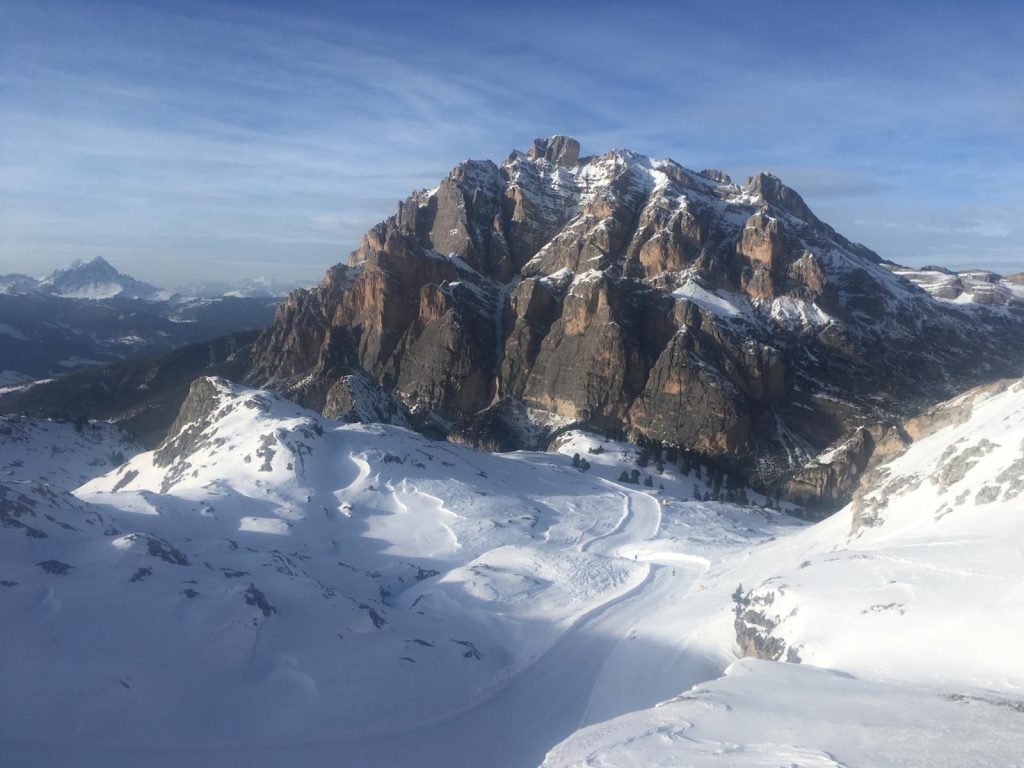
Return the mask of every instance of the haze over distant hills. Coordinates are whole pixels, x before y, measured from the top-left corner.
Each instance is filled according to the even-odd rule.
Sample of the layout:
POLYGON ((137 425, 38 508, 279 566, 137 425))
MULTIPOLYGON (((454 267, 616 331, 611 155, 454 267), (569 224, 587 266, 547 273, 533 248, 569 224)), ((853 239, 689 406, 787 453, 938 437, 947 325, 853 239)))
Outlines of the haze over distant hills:
POLYGON ((197 284, 175 291, 162 289, 124 274, 100 256, 88 262, 77 261, 40 279, 18 274, 0 275, 0 387, 35 379, 58 376, 93 365, 157 354, 180 346, 235 332, 260 328, 270 321, 275 305, 293 286, 260 278, 243 278, 235 283, 197 284))
POLYGON ((19 295, 39 293, 70 299, 109 299, 117 297, 127 299, 157 299, 161 294, 161 289, 121 273, 102 257, 97 257, 88 262, 76 260, 69 267, 56 270, 44 277, 38 279, 22 274, 0 275, 0 293, 19 295))
POLYGON ((157 300, 199 298, 213 298, 227 296, 238 298, 279 298, 296 288, 307 286, 310 282, 300 280, 288 281, 259 276, 242 276, 230 281, 205 281, 184 283, 167 290, 136 279, 119 271, 103 257, 98 256, 90 261, 75 260, 69 267, 58 269, 40 279, 17 273, 0 275, 0 294, 18 295, 41 293, 67 298, 102 300, 112 298, 157 300))

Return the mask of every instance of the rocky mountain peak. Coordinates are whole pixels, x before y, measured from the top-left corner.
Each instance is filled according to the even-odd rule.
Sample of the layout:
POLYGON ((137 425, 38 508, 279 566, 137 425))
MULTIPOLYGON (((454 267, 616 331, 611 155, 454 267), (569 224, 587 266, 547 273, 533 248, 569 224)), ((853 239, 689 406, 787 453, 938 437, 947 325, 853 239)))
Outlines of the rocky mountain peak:
POLYGON ((1024 363, 1024 303, 987 301, 992 292, 976 289, 977 307, 930 294, 818 219, 798 193, 767 172, 753 175, 741 188, 720 171, 693 172, 674 162, 621 149, 580 159, 578 142, 565 136, 537 140, 528 153, 514 152, 500 167, 489 161, 464 161, 434 189, 414 194, 365 236, 359 248, 317 288, 290 296, 256 346, 249 382, 273 386, 322 413, 352 412, 344 382, 358 376, 396 398, 420 427, 483 445, 509 445, 507 438, 485 434, 507 420, 490 418, 499 402, 514 401, 500 412, 542 414, 547 423, 565 420, 636 439, 662 441, 731 464, 757 486, 777 487, 829 444, 866 423, 885 422, 991 377, 1018 375, 1024 363))
POLYGON ((30 276, 18 273, 11 273, 9 274, 0 275, 0 293, 7 294, 25 294, 37 292, 39 285, 39 280, 30 276))
POLYGON ((117 270, 102 256, 97 256, 88 261, 80 260, 75 260, 72 264, 72 268, 79 269, 83 268, 87 269, 94 274, 100 274, 112 276, 119 274, 117 270))
POLYGON ((760 197, 768 204, 788 213, 805 222, 816 224, 821 223, 797 192, 783 183, 780 178, 771 173, 762 171, 748 178, 742 188, 743 192, 754 197, 760 197))
POLYGON ((561 135, 555 135, 544 139, 536 138, 527 154, 530 159, 543 159, 558 166, 575 167, 579 162, 580 144, 576 139, 561 135))
POLYGON ((207 421, 211 415, 219 406, 222 399, 231 389, 230 383, 223 379, 217 377, 201 376, 192 382, 185 400, 182 405, 177 416, 168 431, 168 438, 175 437, 190 424, 207 421))
POLYGON ((161 290, 154 286, 121 273, 103 257, 98 256, 88 262, 76 260, 69 267, 56 270, 39 282, 37 288, 43 292, 69 298, 95 299, 116 297, 143 299, 149 299, 157 297, 161 290))
POLYGON ((717 169, 708 168, 700 171, 701 175, 723 184, 732 184, 732 178, 726 173, 717 169))
POLYGON ((228 381, 215 377, 202 376, 194 380, 176 418, 168 431, 166 438, 154 453, 154 461, 157 466, 167 467, 182 457, 194 451, 201 441, 205 430, 216 420, 218 411, 222 406, 224 401, 232 392, 232 386, 228 381))

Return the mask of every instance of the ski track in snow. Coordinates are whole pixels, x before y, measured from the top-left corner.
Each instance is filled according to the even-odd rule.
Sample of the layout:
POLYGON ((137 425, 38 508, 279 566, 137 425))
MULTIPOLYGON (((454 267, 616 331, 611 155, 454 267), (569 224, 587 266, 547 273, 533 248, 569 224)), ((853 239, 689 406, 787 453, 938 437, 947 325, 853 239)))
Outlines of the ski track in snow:
MULTIPOLYGON (((539 764, 548 750, 582 726, 605 716, 592 707, 591 695, 602 679, 604 667, 617 645, 636 642, 636 635, 622 630, 641 616, 649 618, 660 609, 674 604, 706 569, 706 560, 681 553, 647 551, 641 546, 659 536, 662 514, 658 500, 643 491, 624 491, 608 482, 609 489, 622 494, 625 512, 613 529, 580 545, 580 550, 608 558, 621 558, 646 564, 647 571, 641 582, 595 607, 576 619, 544 654, 488 698, 456 716, 413 731, 340 744, 338 748, 358 765, 483 766, 514 768, 539 764), (687 570, 676 577, 672 566, 687 570)), ((629 700, 629 708, 650 706, 716 673, 705 666, 695 675, 682 664, 675 672, 656 663, 663 684, 647 688, 644 695, 629 700)))
MULTIPOLYGON (((515 768, 540 764, 548 750, 582 726, 605 716, 607 703, 595 710, 590 696, 601 684, 604 668, 616 647, 624 643, 644 646, 632 632, 622 630, 642 617, 650 620, 660 610, 674 605, 706 569, 705 560, 682 553, 647 551, 642 546, 659 535, 663 515, 658 500, 643 491, 627 491, 608 482, 609 490, 622 495, 625 512, 613 529, 580 545, 580 550, 608 558, 621 558, 647 566, 642 581, 602 602, 574 620, 547 651, 485 699, 458 714, 410 731, 320 745, 265 745, 260 754, 295 756, 309 750, 308 759, 315 761, 329 749, 345 756, 345 765, 374 766, 487 766, 491 768, 515 768)), ((699 664, 696 674, 677 658, 665 669, 664 648, 655 663, 662 684, 648 687, 643 695, 619 703, 630 708, 650 706, 720 671, 699 664)), ((677 657, 679 649, 672 649, 670 655, 677 657)), ((642 653, 656 650, 645 646, 642 653)))
MULTIPOLYGON (((144 453, 69 494, 35 491, 8 461, 10 493, 30 493, 1 540, 4 593, 12 617, 0 638, 21 663, 4 666, 8 715, 0 726, 0 764, 35 766, 383 766, 519 768, 523 766, 807 766, 1017 765, 1024 750, 1024 672, 1017 651, 1021 611, 1018 497, 1024 492, 1023 384, 978 403, 970 419, 922 439, 888 466, 887 484, 856 515, 851 507, 812 527, 757 507, 682 500, 708 494, 705 481, 669 470, 636 486, 612 481, 638 459, 633 448, 572 432, 553 454, 480 455, 394 428, 332 425, 263 393, 224 391, 225 410, 202 448, 180 459, 172 492, 162 489, 170 473, 144 453), (800 654, 802 665, 736 658, 735 602, 763 610, 762 632, 800 654), (590 457, 591 470, 578 473, 568 462, 573 452, 590 457), (987 447, 976 465, 958 458, 969 446, 987 447), (945 467, 948 484, 927 480, 945 467), (46 529, 34 538, 22 522, 46 529)), ((31 445, 81 440, 66 430, 25 424, 31 445)), ((108 437, 97 432, 95 451, 112 452, 108 437)))

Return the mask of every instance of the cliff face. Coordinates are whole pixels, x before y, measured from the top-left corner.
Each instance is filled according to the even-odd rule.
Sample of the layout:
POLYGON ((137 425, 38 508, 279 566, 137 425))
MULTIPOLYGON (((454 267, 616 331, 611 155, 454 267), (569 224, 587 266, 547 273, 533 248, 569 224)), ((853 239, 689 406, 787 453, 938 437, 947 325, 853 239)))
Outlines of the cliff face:
MULTIPOLYGON (((1019 375, 1024 361, 1024 303, 1010 288, 1006 302, 982 304, 933 296, 818 219, 796 192, 764 172, 738 186, 719 171, 692 172, 669 160, 657 161, 625 150, 582 158, 575 140, 558 136, 536 141, 528 152, 515 152, 500 166, 488 161, 464 161, 434 189, 414 193, 392 215, 369 231, 345 265, 334 266, 317 288, 291 293, 255 347, 249 382, 274 387, 332 417, 346 376, 357 373, 401 401, 415 422, 481 445, 508 445, 508 437, 486 434, 500 421, 484 410, 504 401, 599 429, 673 443, 743 469, 756 485, 783 489, 812 456, 858 427, 909 414, 964 388, 1001 376, 1019 375)), ((805 480, 800 487, 830 489, 850 486, 848 482, 805 480)))

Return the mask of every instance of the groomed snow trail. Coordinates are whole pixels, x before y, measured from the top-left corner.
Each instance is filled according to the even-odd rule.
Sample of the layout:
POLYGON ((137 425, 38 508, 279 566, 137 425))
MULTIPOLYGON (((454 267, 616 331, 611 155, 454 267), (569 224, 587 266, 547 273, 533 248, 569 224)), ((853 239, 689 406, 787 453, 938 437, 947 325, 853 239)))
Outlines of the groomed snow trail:
MULTIPOLYGON (((495 768, 518 768, 540 765, 547 751, 583 725, 592 722, 593 694, 601 678, 631 678, 630 668, 609 673, 604 667, 617 647, 628 642, 636 652, 623 656, 631 660, 638 656, 654 659, 655 671, 639 665, 645 683, 640 690, 618 691, 616 698, 630 708, 650 706, 720 672, 699 661, 692 669, 677 648, 656 647, 637 637, 633 629, 636 623, 681 600, 705 568, 700 559, 682 560, 669 553, 663 564, 655 554, 644 556, 644 544, 659 535, 662 511, 657 500, 644 492, 624 491, 626 511, 615 529, 579 545, 582 550, 605 557, 620 557, 646 564, 649 572, 639 584, 590 610, 571 624, 549 650, 490 697, 465 712, 422 728, 339 745, 347 764, 367 766, 411 765, 424 766, 487 766, 495 768)), ((608 708, 607 696, 601 696, 596 712, 619 714, 619 707, 608 708)))
MULTIPOLYGON (((656 621, 658 612, 679 604, 705 569, 703 561, 668 552, 656 556, 657 547, 644 547, 659 535, 663 518, 659 501, 644 492, 628 490, 609 482, 608 490, 622 500, 625 512, 614 529, 579 544, 578 549, 600 557, 621 558, 646 566, 647 572, 640 582, 587 611, 568 626, 550 648, 491 695, 458 714, 413 729, 353 739, 263 743, 255 733, 252 744, 209 749, 201 747, 170 751, 153 749, 124 754, 129 761, 144 755, 146 764, 158 768, 180 764, 184 755, 192 766, 307 765, 370 768, 413 766, 420 768, 527 768, 540 765, 548 751, 581 727, 594 721, 593 713, 609 711, 608 700, 620 701, 631 709, 653 705, 719 673, 720 668, 708 673, 703 663, 690 664, 676 645, 670 648, 653 644, 637 634, 638 623, 656 621), (617 689, 619 678, 629 680, 636 674, 641 683, 594 697, 609 679, 617 689), (614 653, 628 668, 613 670, 606 668, 614 653), (656 669, 636 661, 648 658, 656 669)), ((114 750, 104 754, 107 765, 127 765, 114 750)), ((612 715, 625 710, 613 704, 612 715)))

